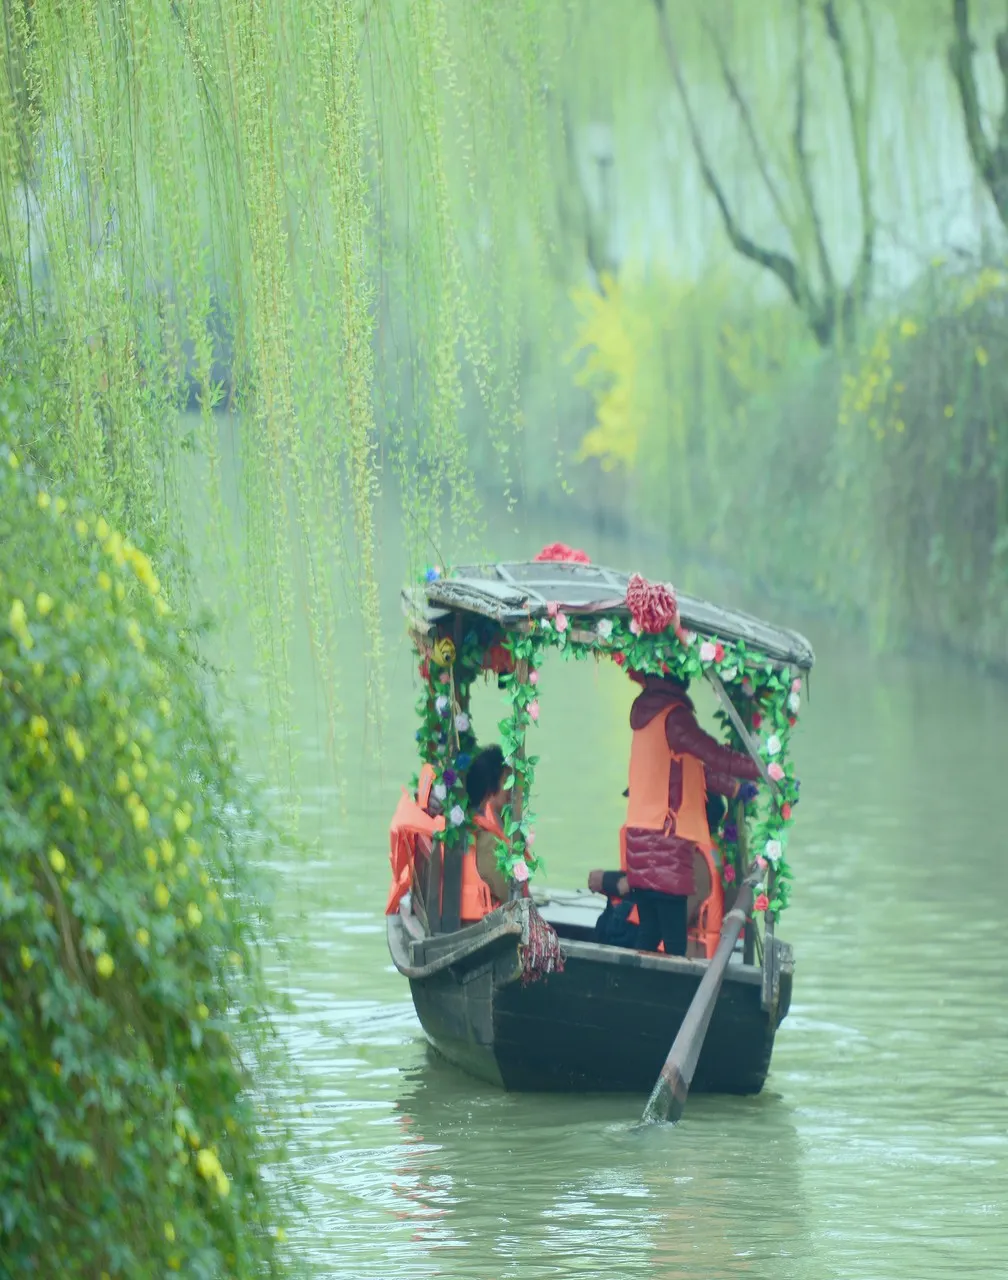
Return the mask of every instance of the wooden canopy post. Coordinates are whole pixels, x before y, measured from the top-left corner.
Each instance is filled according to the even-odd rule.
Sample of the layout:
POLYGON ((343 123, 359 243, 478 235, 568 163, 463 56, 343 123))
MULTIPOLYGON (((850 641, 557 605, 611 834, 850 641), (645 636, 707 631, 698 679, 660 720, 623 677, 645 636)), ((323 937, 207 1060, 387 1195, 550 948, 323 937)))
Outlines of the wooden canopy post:
MULTIPOLYGON (((524 789, 518 773, 515 769, 510 806, 511 816, 516 823, 521 822, 525 801, 524 789)), ((529 665, 527 660, 519 660, 515 666, 515 681, 524 686, 528 682, 529 665)), ((515 762, 524 761, 526 751, 524 731, 523 730, 515 752, 515 762)), ((510 899, 514 900, 522 895, 516 882, 512 881, 510 885, 510 899)))
MULTIPOLYGON (((462 869, 465 848, 457 844, 452 849, 445 848, 443 860, 441 901, 441 933, 456 932, 461 926, 462 869)), ((449 696, 451 704, 449 709, 451 721, 448 733, 449 748, 457 752, 459 744, 455 725, 456 707, 456 678, 458 658, 461 652, 463 633, 463 618, 461 613, 455 612, 453 620, 453 641, 455 648, 455 663, 451 666, 452 677, 449 696)), ((468 710, 468 694, 463 703, 459 701, 458 710, 468 710)))

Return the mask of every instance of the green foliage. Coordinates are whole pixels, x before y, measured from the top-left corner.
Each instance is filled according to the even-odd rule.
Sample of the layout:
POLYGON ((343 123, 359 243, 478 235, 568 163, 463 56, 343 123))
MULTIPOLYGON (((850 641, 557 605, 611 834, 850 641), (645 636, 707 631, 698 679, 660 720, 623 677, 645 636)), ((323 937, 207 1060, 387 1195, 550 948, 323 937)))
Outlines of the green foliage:
POLYGON ((253 813, 229 743, 206 705, 191 640, 178 629, 149 558, 99 516, 32 481, 15 452, 0 447, 0 1004, 0 1254, 13 1274, 65 1276, 260 1276, 284 1270, 276 1239, 282 1185, 265 1181, 262 1164, 276 1154, 262 1109, 271 1102, 276 1053, 260 966, 262 919, 247 876, 249 850, 271 839, 253 813))
POLYGON ((69 23, 60 0, 12 0, 5 10, 0 78, 0 335, 46 366, 44 382, 59 388, 54 453, 101 509, 137 533, 160 524, 182 548, 189 476, 205 477, 212 519, 208 547, 229 546, 229 503, 241 509, 248 607, 275 725, 287 725, 292 619, 304 608, 323 689, 329 741, 336 742, 340 710, 334 644, 348 585, 366 624, 365 683, 373 712, 381 700, 375 513, 382 465, 400 486, 407 548, 415 559, 440 543, 444 528, 473 530, 476 506, 459 419, 467 377, 501 452, 515 427, 519 321, 532 281, 544 276, 550 216, 536 189, 548 169, 542 108, 564 34, 563 6, 475 6, 467 0, 398 0, 362 8, 352 0, 168 4, 98 0, 69 23), (214 410, 226 400, 236 410, 241 495, 231 494, 214 410), (185 403, 199 411, 196 427, 178 428, 177 411, 185 403))
MULTIPOLYGON (((801 704, 801 679, 740 642, 731 644, 670 628, 657 634, 642 632, 622 617, 579 619, 553 608, 550 617, 532 622, 529 630, 504 636, 503 650, 511 659, 500 679, 511 704, 510 714, 499 722, 500 744, 523 806, 519 815, 510 804, 503 813, 503 829, 508 842, 498 841, 498 866, 509 880, 524 880, 543 865, 534 851, 534 816, 530 806, 538 757, 527 752, 527 736, 539 719, 539 668, 551 650, 568 660, 610 659, 626 669, 652 675, 672 675, 685 686, 711 670, 717 673, 750 732, 778 788, 779 805, 766 796, 743 807, 747 821, 751 821, 754 850, 768 872, 769 886, 760 886, 757 897, 769 888, 765 909, 775 917, 789 904, 791 883, 787 844, 800 789, 790 756, 790 738, 801 704)), ((444 780, 446 756, 451 758, 451 783, 464 793, 464 767, 453 757, 447 728, 450 699, 437 691, 444 687, 428 655, 420 663, 425 686, 419 701, 421 754, 444 780), (437 696, 444 698, 444 707, 436 705, 437 696)), ((471 672, 499 667, 500 635, 494 630, 482 636, 475 630, 467 636, 466 669, 471 672)), ((738 839, 724 842, 725 865, 741 867, 738 839)), ((724 714, 719 715, 735 750, 746 748, 724 714)), ((468 838, 467 829, 459 824, 454 839, 468 838)), ((474 739, 464 744, 471 751, 474 739)))

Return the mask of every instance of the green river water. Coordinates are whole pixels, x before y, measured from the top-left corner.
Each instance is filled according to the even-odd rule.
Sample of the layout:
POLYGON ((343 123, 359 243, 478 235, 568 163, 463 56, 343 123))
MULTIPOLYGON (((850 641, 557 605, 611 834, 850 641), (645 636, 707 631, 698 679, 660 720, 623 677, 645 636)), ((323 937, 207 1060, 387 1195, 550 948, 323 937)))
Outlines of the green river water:
MULTIPOLYGON (((302 834, 315 849, 276 870, 279 924, 289 947, 275 978, 297 1004, 285 1028, 306 1087, 307 1113, 291 1098, 309 1179, 309 1221, 296 1240, 324 1277, 489 1280, 592 1276, 602 1279, 900 1280, 1008 1276, 1008 986, 1004 958, 1008 689, 958 661, 881 661, 834 623, 805 619, 719 582, 715 574, 542 519, 517 532, 502 518, 490 542, 497 557, 529 555, 559 535, 588 548, 594 559, 674 580, 680 588, 739 605, 806 632, 818 658, 794 747, 803 795, 792 842, 795 893, 779 929, 797 951, 794 996, 763 1095, 747 1099, 692 1097, 679 1127, 635 1130, 643 1097, 507 1095, 458 1073, 427 1049, 404 981, 389 963, 383 914, 388 882, 388 819, 414 764, 413 665, 397 600, 405 563, 393 544, 384 549, 381 568, 388 648, 389 711, 378 759, 364 751, 365 731, 354 710, 353 657, 362 640, 351 626, 342 641, 349 722, 343 806, 322 743, 318 692, 306 660, 294 696, 302 834)), ((541 676, 537 849, 548 861, 548 884, 582 885, 591 866, 614 865, 628 750, 630 685, 618 670, 552 660, 541 676)), ((484 742, 493 737, 498 694, 478 691, 473 721, 484 742)), ((250 765, 263 765, 261 736, 250 731, 244 748, 250 765)))

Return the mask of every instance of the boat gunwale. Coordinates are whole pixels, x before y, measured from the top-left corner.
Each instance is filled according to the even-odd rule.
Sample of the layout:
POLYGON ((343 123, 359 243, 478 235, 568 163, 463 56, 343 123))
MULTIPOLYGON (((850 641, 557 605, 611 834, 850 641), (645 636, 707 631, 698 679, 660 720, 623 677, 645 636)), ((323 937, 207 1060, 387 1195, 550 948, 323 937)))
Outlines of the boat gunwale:
MULTIPOLYGON (((412 962, 411 938, 403 922, 397 914, 387 916, 387 932, 390 955, 397 971, 411 981, 422 981, 459 966, 469 967, 477 958, 486 959, 481 953, 496 949, 509 938, 513 938, 517 947, 524 932, 522 922, 508 917, 486 929, 482 921, 449 934, 428 936, 423 942, 425 947, 437 938, 452 942, 426 963, 418 965, 412 962)), ((706 958, 672 956, 593 942, 565 939, 560 935, 560 944, 566 958, 614 968, 649 970, 672 976, 702 979, 710 963, 706 958)), ((761 986, 762 967, 754 965, 730 964, 724 981, 741 985, 761 986)))

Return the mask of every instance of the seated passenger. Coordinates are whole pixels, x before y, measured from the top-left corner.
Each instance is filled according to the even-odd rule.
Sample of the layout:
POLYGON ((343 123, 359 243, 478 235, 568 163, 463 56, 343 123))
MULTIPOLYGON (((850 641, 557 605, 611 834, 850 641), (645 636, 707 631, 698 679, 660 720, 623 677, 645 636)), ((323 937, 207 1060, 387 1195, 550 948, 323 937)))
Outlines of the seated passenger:
POLYGON ((466 778, 466 790, 475 825, 475 857, 478 873, 489 888, 497 904, 508 902, 509 896, 508 884, 497 863, 497 844, 505 838, 501 822, 501 814, 510 797, 510 792, 504 788, 506 770, 503 752, 496 744, 481 751, 472 759, 466 778))

